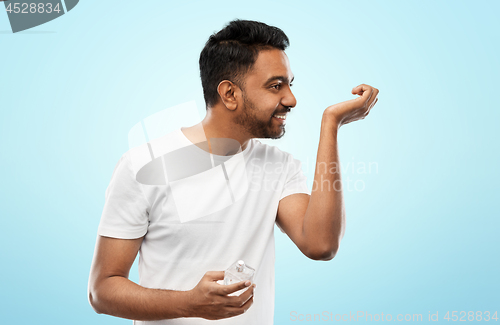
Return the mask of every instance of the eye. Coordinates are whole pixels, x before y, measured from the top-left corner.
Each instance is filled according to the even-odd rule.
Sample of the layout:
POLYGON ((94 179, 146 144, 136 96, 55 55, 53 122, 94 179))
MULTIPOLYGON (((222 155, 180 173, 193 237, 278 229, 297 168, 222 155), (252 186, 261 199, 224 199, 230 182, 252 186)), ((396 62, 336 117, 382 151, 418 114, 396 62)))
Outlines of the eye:
MULTIPOLYGON (((275 89, 278 90, 281 88, 282 84, 283 83, 277 84, 276 84, 270 87, 275 89)), ((294 84, 290 84, 289 87, 292 87, 293 85, 294 84)))

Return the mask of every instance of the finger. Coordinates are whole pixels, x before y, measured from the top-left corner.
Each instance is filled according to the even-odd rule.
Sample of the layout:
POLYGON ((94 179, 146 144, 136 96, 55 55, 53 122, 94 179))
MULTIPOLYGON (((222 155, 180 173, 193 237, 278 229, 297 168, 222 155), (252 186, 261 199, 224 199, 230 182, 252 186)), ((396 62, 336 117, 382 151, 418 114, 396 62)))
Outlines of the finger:
POLYGON ((242 301, 240 305, 242 306, 246 304, 249 301, 247 300, 253 299, 254 294, 254 290, 255 286, 252 286, 239 296, 239 297, 241 300, 242 301))
POLYGON ((378 96, 379 90, 375 88, 373 90, 373 94, 371 99, 369 100, 368 105, 368 112, 373 107, 376 101, 377 99, 378 101, 378 96))
POLYGON ((374 88, 370 86, 365 84, 361 84, 352 89, 352 94, 365 95, 366 95, 366 92, 370 93, 372 89, 374 88))
POLYGON ((353 88, 352 90, 352 94, 357 94, 361 91, 362 93, 362 88, 363 84, 359 85, 353 88))
POLYGON ((223 280, 224 278, 224 271, 209 271, 205 273, 204 278, 205 278, 211 281, 223 280))
POLYGON ((245 304, 239 307, 227 307, 227 309, 231 314, 238 315, 242 314, 245 312, 252 306, 253 302, 253 295, 245 304))
POLYGON ((245 288, 251 285, 251 283, 248 279, 247 281, 243 281, 229 285, 223 286, 222 285, 219 289, 218 287, 217 293, 221 295, 227 295, 229 294, 245 288))
POLYGON ((254 295, 253 295, 247 299, 241 307, 242 308, 248 309, 253 303, 254 297, 254 295))
POLYGON ((255 286, 253 285, 238 296, 227 296, 228 300, 227 305, 230 306, 235 307, 239 307, 243 305, 251 298, 252 298, 254 294, 254 290, 255 286))
POLYGON ((238 296, 239 300, 239 306, 243 305, 246 301, 252 297, 253 297, 254 293, 255 285, 252 285, 251 287, 246 290, 238 296))
POLYGON ((246 312, 250 307, 253 303, 254 301, 254 297, 252 296, 240 307, 238 307, 244 311, 242 312, 246 312))
POLYGON ((374 91, 373 88, 365 85, 361 85, 362 89, 361 87, 362 90, 358 90, 358 92, 357 94, 361 96, 355 99, 359 102, 362 102, 364 107, 368 108, 370 103, 370 100, 372 100, 374 96, 373 95, 374 91))
POLYGON ((375 98, 374 102, 373 100, 372 102, 363 116, 362 120, 363 119, 369 114, 371 110, 374 106, 378 100, 378 98, 375 98))

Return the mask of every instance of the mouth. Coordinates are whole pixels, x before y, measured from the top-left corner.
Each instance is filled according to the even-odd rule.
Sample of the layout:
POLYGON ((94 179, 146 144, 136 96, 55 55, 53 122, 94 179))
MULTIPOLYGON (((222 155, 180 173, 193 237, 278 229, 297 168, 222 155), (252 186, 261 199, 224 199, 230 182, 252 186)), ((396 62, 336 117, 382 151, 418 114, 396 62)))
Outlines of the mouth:
POLYGON ((289 111, 288 109, 287 111, 276 113, 272 115, 273 119, 275 119, 282 123, 284 123, 286 119, 286 116, 289 111))
POLYGON ((279 124, 284 124, 286 119, 286 114, 274 114, 272 117, 273 120, 277 120, 279 124))

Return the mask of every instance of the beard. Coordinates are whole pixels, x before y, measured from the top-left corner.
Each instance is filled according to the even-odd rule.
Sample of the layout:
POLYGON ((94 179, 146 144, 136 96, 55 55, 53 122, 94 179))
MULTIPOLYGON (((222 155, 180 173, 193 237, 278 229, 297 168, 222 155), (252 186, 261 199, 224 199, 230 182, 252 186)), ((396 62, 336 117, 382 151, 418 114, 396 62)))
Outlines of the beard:
POLYGON ((280 139, 285 133, 285 124, 280 124, 279 126, 273 125, 275 124, 271 117, 267 120, 263 120, 258 117, 258 113, 259 111, 256 105, 250 100, 246 97, 244 91, 242 94, 244 105, 243 109, 241 114, 234 119, 235 123, 242 126, 245 130, 247 132, 256 138, 263 138, 280 139))

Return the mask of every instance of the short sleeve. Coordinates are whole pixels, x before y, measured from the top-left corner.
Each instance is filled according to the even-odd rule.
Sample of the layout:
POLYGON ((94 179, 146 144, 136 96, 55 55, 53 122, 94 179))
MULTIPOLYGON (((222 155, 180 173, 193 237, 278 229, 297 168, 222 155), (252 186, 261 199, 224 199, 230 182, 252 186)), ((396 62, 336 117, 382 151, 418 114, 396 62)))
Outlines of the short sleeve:
POLYGON ((149 204, 145 196, 141 183, 137 182, 132 167, 129 152, 126 152, 119 160, 114 169, 111 180, 105 194, 105 202, 98 230, 98 235, 109 237, 125 239, 130 239, 139 238, 146 234, 149 223, 149 204))
POLYGON ((299 193, 311 194, 311 193, 306 183, 307 179, 302 170, 301 163, 300 161, 296 159, 290 154, 289 154, 286 166, 286 177, 284 187, 281 195, 280 200, 289 195, 299 193))

